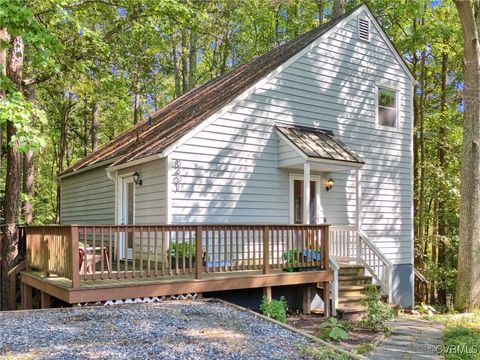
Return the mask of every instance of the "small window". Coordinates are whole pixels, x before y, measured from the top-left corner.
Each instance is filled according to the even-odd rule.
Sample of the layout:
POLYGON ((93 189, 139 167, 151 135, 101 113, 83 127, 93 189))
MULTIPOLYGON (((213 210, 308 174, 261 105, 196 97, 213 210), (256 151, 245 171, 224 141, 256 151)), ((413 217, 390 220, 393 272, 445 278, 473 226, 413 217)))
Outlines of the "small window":
POLYGON ((370 23, 369 19, 362 18, 358 18, 358 35, 359 39, 367 41, 371 40, 370 39, 370 34, 369 27, 370 23))
POLYGON ((397 94, 395 90, 379 87, 378 88, 377 109, 377 113, 378 125, 386 127, 397 127, 397 94))

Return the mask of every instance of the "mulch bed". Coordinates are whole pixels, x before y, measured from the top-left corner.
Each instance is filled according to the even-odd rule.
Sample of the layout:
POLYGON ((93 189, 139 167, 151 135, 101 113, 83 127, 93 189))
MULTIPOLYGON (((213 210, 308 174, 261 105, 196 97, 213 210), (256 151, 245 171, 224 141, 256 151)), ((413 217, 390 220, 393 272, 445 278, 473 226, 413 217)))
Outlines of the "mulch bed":
MULTIPOLYGON (((382 333, 373 332, 362 328, 359 326, 348 332, 348 337, 346 340, 337 342, 334 344, 338 345, 348 351, 352 351, 360 345, 368 343, 369 344, 375 343, 377 339, 383 335, 382 333)), ((304 315, 300 313, 295 314, 291 314, 287 319, 288 324, 315 336, 319 336, 318 326, 323 322, 327 320, 322 314, 317 315, 315 314, 304 315)))

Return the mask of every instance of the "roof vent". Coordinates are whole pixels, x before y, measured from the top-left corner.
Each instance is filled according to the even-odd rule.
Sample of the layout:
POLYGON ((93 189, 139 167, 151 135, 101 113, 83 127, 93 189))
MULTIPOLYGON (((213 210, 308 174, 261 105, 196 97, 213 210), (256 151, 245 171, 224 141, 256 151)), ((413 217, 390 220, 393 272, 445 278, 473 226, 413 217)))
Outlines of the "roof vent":
POLYGON ((370 23, 369 19, 359 18, 358 21, 358 35, 359 39, 367 41, 371 40, 370 39, 370 30, 369 32, 370 23))

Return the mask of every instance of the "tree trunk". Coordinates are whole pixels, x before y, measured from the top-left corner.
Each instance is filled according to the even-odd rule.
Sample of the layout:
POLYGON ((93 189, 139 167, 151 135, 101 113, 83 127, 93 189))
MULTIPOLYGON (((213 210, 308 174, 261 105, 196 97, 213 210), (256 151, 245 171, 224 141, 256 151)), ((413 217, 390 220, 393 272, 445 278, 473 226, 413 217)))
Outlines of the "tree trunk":
POLYGON ((88 152, 88 141, 89 137, 88 124, 88 101, 85 97, 84 107, 83 136, 83 147, 84 157, 87 156, 88 152))
POLYGON ((323 24, 324 20, 325 4, 325 0, 317 0, 318 14, 318 25, 320 26, 323 24))
MULTIPOLYGON (((5 224, 3 240, 1 246, 1 282, 2 286, 1 293, 1 308, 4 310, 14 308, 15 304, 10 304, 9 290, 10 288, 10 279, 7 272, 18 263, 18 240, 16 226, 19 218, 21 178, 21 154, 17 151, 18 143, 12 140, 16 134, 16 129, 13 122, 8 121, 6 126, 7 134, 7 158, 7 171, 4 202, 4 218, 5 224)), ((13 36, 10 41, 10 48, 8 52, 6 72, 7 77, 17 86, 17 90, 21 92, 22 86, 23 67, 24 57, 24 46, 22 38, 18 36, 13 36)))
POLYGON ((176 98, 180 96, 181 94, 181 87, 179 71, 178 66, 176 45, 174 43, 172 50, 172 59, 174 74, 174 80, 175 96, 176 98))
POLYGON ((480 47, 476 19, 471 1, 455 0, 455 5, 459 14, 464 40, 464 117, 462 155, 461 184, 459 247, 457 275, 457 284, 455 300, 455 307, 461 311, 471 310, 480 308, 480 179, 480 54, 480 47))
MULTIPOLYGON (((444 198, 444 186, 442 186, 438 202, 438 206, 437 210, 438 218, 437 236, 438 242, 438 264, 443 267, 445 263, 445 245, 444 238, 446 234, 446 222, 444 198)), ((448 77, 448 54, 444 51, 442 54, 442 67, 441 90, 441 107, 442 115, 445 115, 447 100, 447 89, 446 89, 448 77)), ((438 148, 438 162, 443 175, 446 173, 446 166, 447 168, 446 156, 447 128, 443 125, 440 130, 440 134, 438 148)), ((444 284, 441 283, 438 288, 437 295, 438 302, 443 305, 446 305, 446 297, 447 293, 444 284)))
MULTIPOLYGON (((35 178, 34 159, 34 155, 33 150, 29 149, 23 155, 23 192, 26 198, 22 206, 24 220, 26 224, 31 224, 33 219, 33 205, 31 201, 34 195, 35 189, 35 178)), ((29 86, 27 90, 28 98, 30 102, 34 102, 34 90, 32 86, 29 86)), ((32 126, 34 127, 35 119, 31 119, 32 126)))
MULTIPOLYGON (((135 90, 134 99, 134 111, 133 124, 135 125, 138 123, 140 114, 140 96, 138 93, 137 89, 135 90)), ((137 86, 134 87, 137 88, 137 86)))
POLYGON ((190 29, 190 36, 189 63, 189 90, 194 88, 196 86, 197 78, 197 36, 194 30, 190 29))
MULTIPOLYGON (((68 96, 67 102, 63 105, 61 122, 60 127, 60 138, 57 157, 57 163, 58 173, 61 173, 64 169, 64 165, 67 148, 68 125, 69 119, 69 115, 71 107, 71 99, 70 95, 66 95, 68 96)), ((56 223, 59 224, 61 220, 61 191, 60 182, 57 182, 56 197, 56 223)))
POLYGON ((98 138, 97 133, 98 135, 98 126, 99 128, 98 115, 99 111, 98 104, 95 100, 92 105, 92 118, 91 137, 91 141, 92 151, 96 150, 98 145, 97 142, 98 138))
POLYGON ((189 89, 188 77, 189 73, 188 68, 188 52, 187 29, 182 29, 182 40, 181 49, 182 49, 181 53, 182 75, 182 94, 187 92, 189 89))
POLYGON ((345 0, 333 0, 333 18, 335 18, 345 13, 345 0))

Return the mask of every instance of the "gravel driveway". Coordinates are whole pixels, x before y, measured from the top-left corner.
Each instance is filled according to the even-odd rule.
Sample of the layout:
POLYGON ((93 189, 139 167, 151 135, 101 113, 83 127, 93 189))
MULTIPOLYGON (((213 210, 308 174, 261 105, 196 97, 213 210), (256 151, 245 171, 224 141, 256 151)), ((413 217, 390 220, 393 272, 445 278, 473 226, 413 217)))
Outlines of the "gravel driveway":
POLYGON ((146 359, 151 358, 174 359, 302 359, 302 349, 309 346, 308 340, 297 334, 255 316, 220 303, 203 301, 167 301, 160 303, 56 309, 35 311, 5 312, 0 314, 0 359, 146 359))

